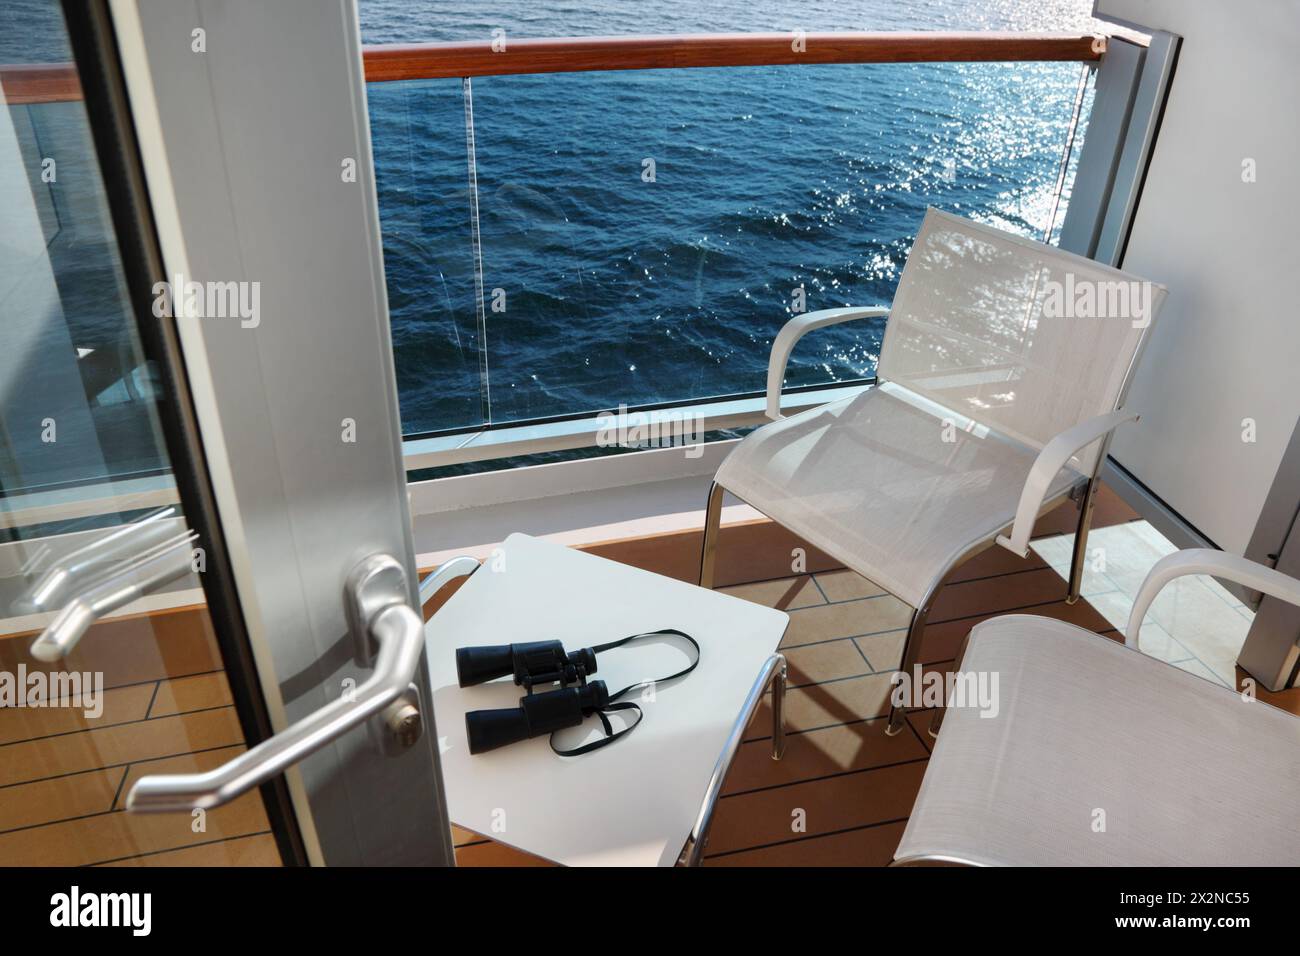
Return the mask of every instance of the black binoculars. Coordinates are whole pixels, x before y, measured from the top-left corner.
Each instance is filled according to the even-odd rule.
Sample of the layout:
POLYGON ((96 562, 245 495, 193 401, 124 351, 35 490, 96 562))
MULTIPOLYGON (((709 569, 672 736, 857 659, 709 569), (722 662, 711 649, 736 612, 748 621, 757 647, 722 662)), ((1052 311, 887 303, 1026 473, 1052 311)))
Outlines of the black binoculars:
POLYGON ((583 682, 587 675, 597 672, 596 653, 592 648, 583 648, 567 654, 560 641, 553 640, 492 646, 476 646, 459 648, 456 652, 458 682, 462 688, 476 685, 513 673, 514 683, 527 689, 539 684, 558 683, 564 685, 583 682))
POLYGON ((597 680, 580 686, 564 687, 550 691, 522 696, 518 707, 472 711, 465 715, 470 754, 477 754, 566 728, 577 726, 588 716, 605 708, 610 701, 605 682, 597 680))
POLYGON ((460 647, 456 653, 458 680, 461 687, 473 686, 511 674, 515 684, 528 690, 517 707, 466 712, 465 718, 470 754, 476 754, 580 724, 588 716, 605 708, 610 700, 605 682, 598 680, 587 683, 586 677, 597 670, 595 650, 586 647, 568 654, 560 641, 541 641, 495 646, 460 647), (540 693, 532 693, 535 686, 558 683, 560 688, 540 693))

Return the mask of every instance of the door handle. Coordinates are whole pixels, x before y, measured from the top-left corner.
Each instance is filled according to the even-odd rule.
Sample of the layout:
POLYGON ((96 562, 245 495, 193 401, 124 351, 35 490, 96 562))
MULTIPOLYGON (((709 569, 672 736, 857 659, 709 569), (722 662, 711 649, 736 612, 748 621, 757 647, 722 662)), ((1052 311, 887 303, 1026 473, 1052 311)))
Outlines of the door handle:
MULTIPOLYGON (((407 693, 421 659, 424 639, 424 623, 408 602, 407 576, 402 565, 390 555, 376 554, 361 561, 349 576, 345 592, 350 621, 362 660, 369 662, 371 644, 377 646, 371 675, 351 694, 332 702, 214 770, 194 774, 141 777, 128 794, 126 809, 137 812, 161 812, 213 808, 225 804, 276 775, 387 708, 407 693)), ((461 565, 438 579, 443 583, 473 570, 461 565)), ((448 562, 433 577, 456 562, 448 562)))
POLYGON ((193 570, 193 546, 198 536, 195 532, 186 531, 170 537, 132 558, 119 570, 71 599, 32 643, 30 650, 33 657, 44 662, 58 661, 72 651, 91 626, 104 615, 116 610, 169 582, 193 570))

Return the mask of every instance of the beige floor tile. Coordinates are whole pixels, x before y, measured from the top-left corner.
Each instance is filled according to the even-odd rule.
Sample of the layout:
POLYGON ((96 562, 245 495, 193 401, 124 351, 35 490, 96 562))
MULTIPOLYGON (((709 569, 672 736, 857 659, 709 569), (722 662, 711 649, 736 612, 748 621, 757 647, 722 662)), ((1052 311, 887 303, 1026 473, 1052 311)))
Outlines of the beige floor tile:
POLYGON ((853 571, 844 570, 835 572, 816 574, 816 580, 827 599, 832 602, 840 602, 878 596, 887 593, 880 586, 853 571))
POLYGON ((905 641, 907 633, 906 628, 881 634, 855 638, 855 642, 866 657, 873 671, 877 673, 891 672, 900 666, 905 641))
POLYGON ((1193 658, 1188 660, 1178 662, 1173 665, 1190 673, 1224 686, 1233 686, 1208 667, 1201 660, 1193 658))
POLYGON ((44 824, 74 817, 106 812, 111 809, 119 785, 125 772, 124 768, 112 768, 8 787, 0 788, 0 832, 44 824))
MULTIPOLYGON (((1031 541, 1031 550, 1040 556, 1056 572, 1063 582, 1067 580, 1071 565, 1075 536, 1070 534, 1031 541)), ((1081 585, 1081 596, 1088 600, 1099 594, 1109 593, 1117 589, 1115 582, 1089 562, 1085 564, 1081 585)), ((1100 529, 1089 535, 1090 548, 1100 539, 1114 529, 1100 529)))
POLYGON ((727 777, 723 793, 730 794, 767 787, 792 784, 841 773, 923 758, 928 754, 911 733, 889 736, 884 733, 885 720, 879 719, 787 735, 784 757, 778 761, 772 759, 770 739, 750 741, 742 746, 727 777))
POLYGON ((182 753, 172 756, 135 762, 129 767, 114 808, 123 809, 128 792, 141 777, 154 774, 187 774, 208 771, 225 763, 244 751, 247 747, 241 742, 237 744, 204 751, 200 753, 182 753))
MULTIPOLYGON (((1179 578, 1166 586, 1156 598, 1141 629, 1141 647, 1146 654, 1171 663, 1197 657, 1220 682, 1231 685, 1234 679, 1235 662, 1252 620, 1250 613, 1233 594, 1207 576, 1179 578)), ((1177 549, 1146 521, 1136 521, 1095 530, 1089 538, 1089 549, 1100 548, 1105 571, 1087 570, 1083 595, 1116 627, 1125 632, 1133 600, 1154 563, 1177 549)), ((1064 543, 1054 540, 1033 544, 1056 569, 1068 568, 1068 549, 1072 547, 1072 536, 1064 543)))
MULTIPOLYGON (((1161 626, 1149 618, 1141 629, 1140 648, 1147 655, 1169 663, 1186 660, 1194 656, 1192 652, 1175 639, 1161 626)), ((1095 596, 1087 600, 1122 633, 1127 629, 1128 619, 1132 606, 1132 599, 1119 592, 1095 596)))
POLYGON ((1237 658, 1251 623, 1212 592, 1201 579, 1183 577, 1168 584, 1153 601, 1147 620, 1157 623, 1203 661, 1212 658, 1237 658))
POLYGON ((796 647, 783 651, 788 663, 788 688, 866 674, 871 670, 851 638, 837 641, 796 647))
POLYGON ((717 589, 723 593, 766 606, 786 610, 793 610, 827 603, 809 575, 795 578, 787 578, 732 586, 717 589))
POLYGON ((231 705, 232 701, 228 682, 224 673, 218 672, 164 681, 160 683, 157 695, 149 712, 150 718, 231 705))
POLYGON ((242 743, 242 732, 232 707, 217 710, 141 721, 6 746, 0 759, 0 785, 30 781, 72 773, 242 743))
MULTIPOLYGON (((103 727, 143 719, 154 692, 155 683, 103 690, 102 695, 102 712, 97 716, 87 716, 84 707, 29 707, 0 709, 0 747, 6 744, 103 727)), ((0 748, 0 763, 10 759, 4 750, 0 748)))
POLYGON ((1230 687, 1236 686, 1236 663, 1237 653, 1219 654, 1212 654, 1198 658, 1215 676, 1219 681, 1230 687))
MULTIPOLYGON (((796 688, 787 692, 784 711, 787 728, 793 730, 804 730, 880 716, 888 713, 891 686, 888 674, 877 674, 796 688)), ((766 700, 756 714, 749 734, 767 734, 771 719, 766 700)))
POLYGON ((790 624, 780 647, 785 648, 817 642, 894 630, 907 625, 911 618, 912 608, 888 594, 880 597, 803 609, 790 613, 790 624))
POLYGON ((112 861, 134 856, 266 831, 269 826, 258 791, 254 791, 206 814, 204 831, 196 832, 190 814, 134 814, 121 810, 0 834, 0 859, 11 865, 56 866, 78 866, 112 861))

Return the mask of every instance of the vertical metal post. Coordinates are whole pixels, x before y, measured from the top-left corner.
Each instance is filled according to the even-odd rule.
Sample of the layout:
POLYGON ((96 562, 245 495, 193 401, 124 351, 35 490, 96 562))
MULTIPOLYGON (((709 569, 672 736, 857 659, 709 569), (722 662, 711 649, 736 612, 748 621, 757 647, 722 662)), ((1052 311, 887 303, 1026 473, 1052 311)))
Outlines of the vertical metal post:
POLYGON ((484 424, 492 422, 491 412, 488 349, 481 243, 474 115, 471 78, 465 76, 462 80, 466 138, 470 210, 471 250, 474 266, 475 301, 479 354, 481 414, 484 424))
POLYGON ((1085 63, 1082 67, 1078 87, 1054 192, 1053 204, 1043 238, 1043 242, 1050 243, 1057 217, 1078 127, 1088 79, 1092 71, 1092 65, 1085 63))
POLYGON ((785 750, 785 742, 784 703, 788 674, 786 660, 783 655, 776 655, 781 657, 781 662, 776 668, 771 679, 771 707, 773 722, 773 735, 772 760, 781 760, 785 750))
POLYGON ((1090 530, 1101 468, 1104 462, 1105 445, 1098 452, 1098 459, 1092 476, 1079 502, 1079 517, 1073 549, 1067 589, 1066 604, 1073 605, 1079 600, 1087 555, 1087 542, 1090 530))

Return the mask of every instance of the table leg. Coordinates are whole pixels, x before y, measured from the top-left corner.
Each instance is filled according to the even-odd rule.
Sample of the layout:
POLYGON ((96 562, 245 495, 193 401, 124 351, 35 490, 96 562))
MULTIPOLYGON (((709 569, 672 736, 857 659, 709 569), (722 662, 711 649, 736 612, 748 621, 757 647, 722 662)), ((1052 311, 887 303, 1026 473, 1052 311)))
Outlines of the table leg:
POLYGON ((787 671, 787 661, 783 655, 774 652, 765 662, 749 693, 713 771, 690 840, 690 844, 686 854, 686 865, 695 867, 701 862, 713 816, 726 775, 743 740, 744 732, 768 689, 772 687, 773 733, 773 759, 780 759, 784 751, 784 733, 783 708, 787 671))

